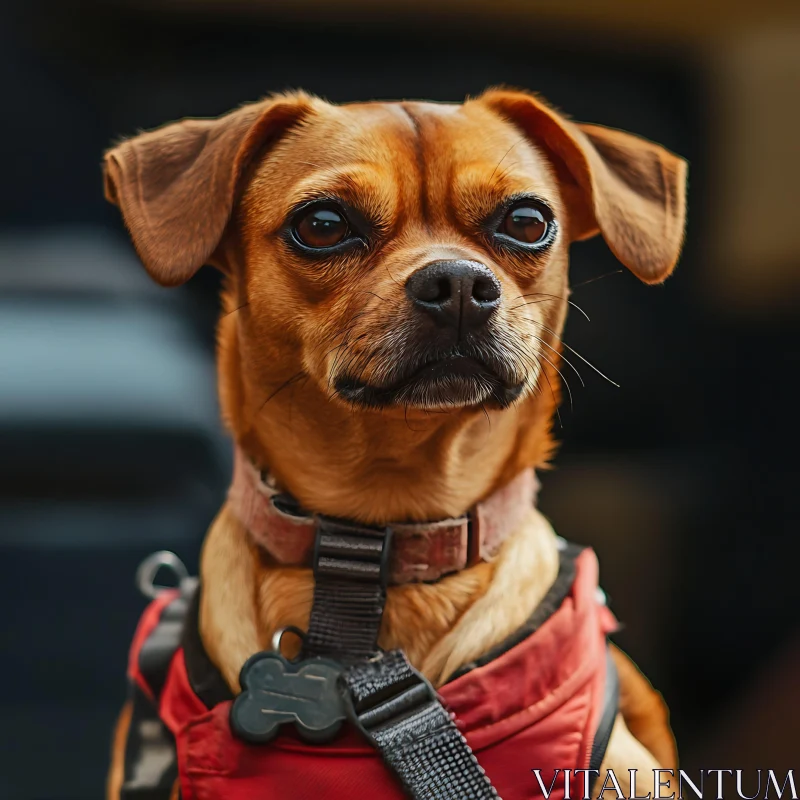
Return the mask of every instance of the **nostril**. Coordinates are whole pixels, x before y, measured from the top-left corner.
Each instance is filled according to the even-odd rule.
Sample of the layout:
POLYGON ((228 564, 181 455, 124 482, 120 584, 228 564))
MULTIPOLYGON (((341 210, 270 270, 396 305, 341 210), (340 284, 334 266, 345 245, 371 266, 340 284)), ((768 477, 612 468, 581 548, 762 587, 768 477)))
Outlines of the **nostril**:
POLYGON ((429 288, 429 292, 431 296, 419 298, 430 302, 442 303, 450 299, 452 286, 450 279, 446 277, 442 277, 438 281, 432 282, 429 288))
POLYGON ((487 304, 496 302, 500 298, 501 292, 500 286, 496 279, 486 276, 479 276, 474 279, 472 290, 472 297, 479 303, 487 304))
POLYGON ((411 294, 416 300, 424 303, 441 305, 452 297, 452 282, 450 276, 423 272, 414 276, 409 283, 409 289, 411 294))

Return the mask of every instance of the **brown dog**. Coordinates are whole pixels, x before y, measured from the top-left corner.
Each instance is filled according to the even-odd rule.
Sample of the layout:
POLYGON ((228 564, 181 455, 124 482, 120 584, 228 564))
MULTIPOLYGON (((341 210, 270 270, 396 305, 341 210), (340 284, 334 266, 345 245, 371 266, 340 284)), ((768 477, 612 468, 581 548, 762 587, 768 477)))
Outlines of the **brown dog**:
MULTIPOLYGON (((561 333, 567 308, 569 244, 600 233, 621 262, 645 283, 661 283, 672 271, 682 248, 686 163, 657 145, 620 131, 570 122, 533 95, 494 89, 459 106, 416 102, 332 105, 302 93, 275 96, 213 120, 185 120, 125 141, 105 155, 106 196, 118 206, 149 275, 165 287, 181 284, 208 262, 225 274, 218 354, 221 404, 225 421, 241 449, 308 510, 367 523, 435 520, 459 515, 528 467, 545 465, 553 449, 549 433, 556 400, 561 333)), ((437 581, 390 587, 379 644, 400 649, 436 686, 521 626, 555 579, 558 560, 555 535, 542 516, 534 509, 495 557, 437 581)), ((277 627, 307 628, 314 581, 309 570, 276 566, 260 551, 226 504, 208 532, 202 559, 201 637, 211 659, 235 692, 244 660, 269 645, 277 627)), ((619 651, 615 652, 622 683, 621 709, 604 763, 623 777, 631 768, 674 767, 676 756, 663 702, 619 651)), ((108 791, 117 797, 127 716, 122 715, 108 791)))

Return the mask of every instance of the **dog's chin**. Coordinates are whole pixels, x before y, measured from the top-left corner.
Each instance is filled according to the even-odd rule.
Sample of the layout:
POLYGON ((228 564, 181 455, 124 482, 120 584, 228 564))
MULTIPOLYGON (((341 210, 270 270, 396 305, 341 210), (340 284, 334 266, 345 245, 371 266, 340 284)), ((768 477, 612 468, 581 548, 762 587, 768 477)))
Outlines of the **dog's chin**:
POLYGON ((501 379, 483 363, 473 358, 462 356, 456 356, 427 364, 421 369, 387 386, 375 386, 350 376, 344 375, 336 378, 335 387, 339 396, 352 405, 364 408, 385 409, 394 407, 403 408, 413 408, 432 411, 476 407, 507 408, 523 394, 525 384, 501 379))

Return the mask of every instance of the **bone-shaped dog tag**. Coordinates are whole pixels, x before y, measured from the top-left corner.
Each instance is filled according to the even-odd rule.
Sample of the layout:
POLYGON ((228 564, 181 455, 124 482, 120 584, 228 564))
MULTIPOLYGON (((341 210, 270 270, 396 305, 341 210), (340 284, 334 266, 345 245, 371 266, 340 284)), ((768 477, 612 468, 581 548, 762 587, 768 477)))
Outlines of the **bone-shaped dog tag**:
POLYGON ((268 742, 276 736, 281 725, 292 723, 303 740, 315 744, 328 742, 335 736, 345 718, 343 702, 337 687, 337 681, 343 667, 333 660, 316 657, 294 663, 289 661, 277 652, 264 651, 253 656, 244 664, 240 675, 241 693, 233 702, 230 715, 231 728, 235 735, 247 742, 259 744, 268 742))

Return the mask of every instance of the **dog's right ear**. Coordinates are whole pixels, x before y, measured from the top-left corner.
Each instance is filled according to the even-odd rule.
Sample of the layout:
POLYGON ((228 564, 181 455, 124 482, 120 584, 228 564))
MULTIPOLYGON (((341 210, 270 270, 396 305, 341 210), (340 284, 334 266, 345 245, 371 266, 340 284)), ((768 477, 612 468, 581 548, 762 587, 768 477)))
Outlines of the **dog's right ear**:
POLYGON ((231 216, 241 175, 256 154, 311 111, 313 101, 305 94, 280 95, 245 107, 215 119, 188 119, 140 134, 107 151, 104 160, 105 198, 119 207, 138 254, 150 275, 163 286, 175 286, 185 282, 214 255, 231 216))

